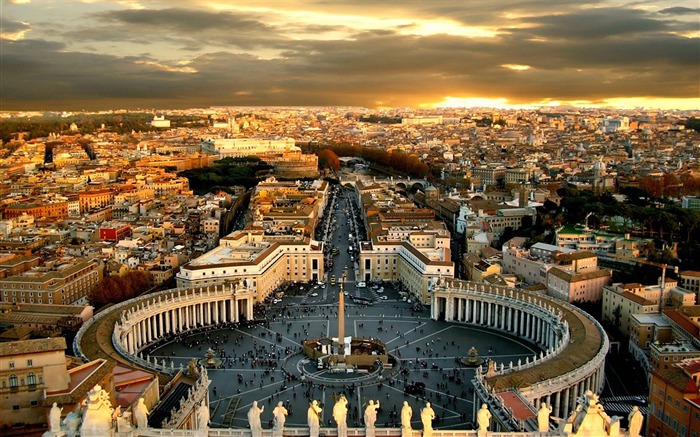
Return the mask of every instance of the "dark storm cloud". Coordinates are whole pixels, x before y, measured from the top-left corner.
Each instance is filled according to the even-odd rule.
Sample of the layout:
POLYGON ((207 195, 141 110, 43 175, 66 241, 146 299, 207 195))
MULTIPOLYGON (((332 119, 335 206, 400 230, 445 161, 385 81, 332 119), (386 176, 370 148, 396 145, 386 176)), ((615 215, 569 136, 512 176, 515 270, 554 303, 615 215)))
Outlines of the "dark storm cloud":
MULTIPOLYGON (((474 38, 458 35, 407 35, 405 31, 416 26, 417 21, 402 26, 349 32, 350 27, 297 22, 278 29, 257 13, 216 13, 183 8, 100 12, 98 25, 86 19, 79 29, 61 34, 68 39, 66 45, 38 40, 3 41, 1 90, 4 109, 47 107, 101 109, 120 107, 176 107, 222 105, 318 105, 399 106, 440 101, 446 96, 508 97, 512 102, 525 103, 547 99, 600 101, 613 97, 691 97, 699 95, 698 38, 686 38, 670 33, 690 24, 673 20, 672 13, 652 14, 631 9, 615 8, 577 10, 575 2, 557 2, 556 15, 546 10, 547 1, 500 4, 499 14, 530 9, 541 11, 541 15, 518 15, 506 21, 488 13, 490 22, 497 23, 500 31, 495 38, 474 38), (70 48, 75 41, 90 41, 96 44, 129 42, 141 45, 138 56, 120 56, 78 52, 70 48), (179 64, 169 64, 156 56, 152 41, 192 51, 191 73, 179 64), (346 39, 312 39, 299 36, 305 33, 314 36, 335 31, 347 31, 346 39), (280 56, 263 58, 252 54, 236 53, 242 48, 274 50, 280 56), (527 71, 512 71, 503 64, 531 66, 527 71)), ((454 2, 408 2, 382 3, 382 8, 415 6, 436 17, 450 17, 474 25, 485 9, 454 8, 454 2)))
POLYGON ((522 21, 529 24, 535 24, 534 28, 524 30, 524 34, 530 32, 534 35, 554 39, 599 39, 625 35, 665 31, 669 29, 670 25, 663 21, 648 18, 645 13, 636 10, 617 8, 602 8, 604 9, 585 10, 570 14, 540 16, 527 18, 523 18, 522 21))
POLYGON ((0 33, 5 34, 10 34, 28 30, 31 29, 29 25, 23 22, 13 21, 9 19, 4 16, 0 17, 0 33))
POLYGON ((108 11, 94 15, 104 21, 118 22, 143 27, 148 27, 174 31, 178 32, 199 34, 212 29, 225 30, 232 30, 244 32, 269 32, 273 30, 263 22, 263 17, 252 16, 248 14, 241 14, 221 12, 210 12, 197 10, 176 8, 158 10, 140 9, 108 11))
POLYGON ((664 14, 679 15, 696 15, 700 14, 700 8, 675 7, 667 8, 658 11, 658 13, 664 14))
MULTIPOLYGON (((211 12, 177 8, 154 10, 128 10, 110 11, 92 14, 102 23, 98 26, 85 26, 79 29, 65 34, 68 38, 82 40, 90 39, 98 41, 122 41, 141 44, 148 44, 155 41, 168 43, 185 50, 194 51, 202 50, 209 46, 227 46, 247 50, 262 48, 285 48, 289 38, 279 35, 279 29, 265 22, 265 17, 255 13, 211 12)), ((301 23, 287 26, 284 30, 314 34, 342 30, 343 26, 330 26, 321 24, 307 25, 301 23)))

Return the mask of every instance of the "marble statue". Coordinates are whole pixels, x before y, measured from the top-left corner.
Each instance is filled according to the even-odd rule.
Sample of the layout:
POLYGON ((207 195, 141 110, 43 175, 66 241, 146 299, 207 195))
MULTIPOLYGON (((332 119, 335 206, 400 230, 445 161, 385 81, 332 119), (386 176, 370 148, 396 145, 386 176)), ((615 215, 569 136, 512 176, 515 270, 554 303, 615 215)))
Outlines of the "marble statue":
POLYGON ((549 421, 552 410, 552 408, 547 406, 546 402, 542 402, 540 410, 539 409, 537 417, 538 423, 538 428, 540 432, 549 432, 549 421))
POLYGON ((109 397, 109 393, 104 390, 99 385, 95 385, 88 393, 87 398, 87 404, 83 414, 82 423, 79 434, 83 437, 105 435, 111 435, 112 431, 112 417, 113 411, 109 397))
POLYGON ((347 437, 347 423, 348 401, 344 395, 340 395, 333 408, 333 417, 336 422, 337 426, 337 433, 338 437, 347 437))
POLYGON ((74 437, 78 435, 78 431, 80 424, 81 420, 80 411, 80 407, 78 406, 75 411, 67 414, 63 422, 67 428, 67 433, 68 437, 74 437))
POLYGON ((254 437, 261 437, 262 433, 261 415, 264 410, 264 405, 261 407, 259 407, 257 401, 253 401, 253 406, 248 410, 247 416, 252 435, 254 437))
POLYGON ((477 414, 477 418, 478 430, 480 432, 484 432, 488 431, 489 426, 492 415, 488 409, 488 406, 485 404, 483 404, 477 414))
POLYGON ((273 410, 274 422, 274 430, 280 432, 283 430, 286 419, 288 412, 281 400, 273 410))
POLYGON ((364 420, 366 428, 374 428, 377 418, 377 411, 380 406, 379 400, 376 401, 376 404, 373 400, 369 400, 368 406, 365 408, 364 415, 364 420))
POLYGON ((432 423, 433 419, 435 419, 435 413, 431 406, 430 402, 427 402, 425 406, 421 411, 421 420, 423 427, 423 437, 431 437, 433 432, 432 423))
POLYGON ((413 413, 412 409, 408 402, 409 401, 404 401, 403 406, 401 412, 401 424, 402 428, 411 430, 411 421, 413 413))
POLYGON ((197 408, 197 429, 202 430, 207 430, 210 422, 210 415, 209 408, 205 401, 202 401, 197 408))
POLYGON ((56 433, 61 431, 61 416, 63 408, 58 407, 57 403, 55 401, 50 409, 49 416, 49 431, 56 433))
POLYGON ((638 437, 640 433, 642 426, 644 418, 638 407, 634 406, 628 416, 628 432, 630 437, 638 437))
POLYGON ((117 431, 121 433, 124 432, 128 432, 132 431, 131 420, 131 412, 127 411, 117 416, 117 431))
POLYGON ((319 405, 317 400, 313 400, 310 404, 307 413, 307 420, 310 431, 310 437, 319 437, 321 415, 322 409, 319 405))
POLYGON ((134 408, 134 419, 136 420, 136 424, 138 428, 145 428, 148 426, 147 421, 147 417, 149 412, 144 402, 144 398, 139 398, 138 404, 134 408))

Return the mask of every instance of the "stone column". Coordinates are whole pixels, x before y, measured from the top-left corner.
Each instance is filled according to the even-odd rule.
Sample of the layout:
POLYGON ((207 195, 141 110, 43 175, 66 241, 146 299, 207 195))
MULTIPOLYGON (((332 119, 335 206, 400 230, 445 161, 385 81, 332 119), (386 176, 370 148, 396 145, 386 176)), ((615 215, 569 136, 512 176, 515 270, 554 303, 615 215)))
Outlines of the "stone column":
POLYGON ((524 327, 524 329, 523 334, 525 338, 530 339, 530 322, 529 313, 523 311, 524 327))
POLYGON ((562 412, 561 417, 563 418, 567 418, 569 414, 570 410, 569 408, 570 406, 570 389, 568 386, 564 391, 563 399, 563 403, 560 408, 562 412))
POLYGON ((129 352, 129 353, 133 355, 135 353, 133 337, 134 337, 133 327, 128 333, 127 336, 127 348, 129 352))
POLYGON ((524 330, 524 322, 523 311, 519 309, 517 313, 518 315, 519 328, 517 333, 519 336, 523 336, 525 331, 524 330))

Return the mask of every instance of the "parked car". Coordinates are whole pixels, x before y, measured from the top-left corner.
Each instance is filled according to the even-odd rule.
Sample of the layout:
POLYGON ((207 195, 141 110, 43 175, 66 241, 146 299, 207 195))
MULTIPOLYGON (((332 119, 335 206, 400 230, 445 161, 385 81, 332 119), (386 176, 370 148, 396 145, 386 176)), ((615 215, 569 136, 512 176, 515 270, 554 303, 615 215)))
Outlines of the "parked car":
POLYGON ((365 288, 366 286, 366 282, 362 281, 358 282, 357 282, 356 286, 358 287, 356 288, 365 288))

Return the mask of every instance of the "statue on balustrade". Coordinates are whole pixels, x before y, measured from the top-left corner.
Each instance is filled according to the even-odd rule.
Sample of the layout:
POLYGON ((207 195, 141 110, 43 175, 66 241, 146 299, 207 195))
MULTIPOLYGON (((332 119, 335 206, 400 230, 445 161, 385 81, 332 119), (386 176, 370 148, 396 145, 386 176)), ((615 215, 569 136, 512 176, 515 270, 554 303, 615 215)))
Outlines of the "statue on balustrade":
POLYGON ((552 408, 547 406, 546 402, 542 402, 541 407, 538 413, 537 420, 538 418, 538 428, 540 432, 549 432, 549 421, 552 410, 552 408))
POLYGON ((477 414, 477 418, 478 430, 481 433, 485 433, 488 429, 490 425, 490 420, 492 416, 486 404, 483 404, 477 414))
POLYGON ((403 406, 401 412, 401 425, 403 429, 411 430, 411 421, 413 412, 411 407, 408 402, 409 401, 404 401, 403 406))
POLYGON ((63 408, 59 407, 55 401, 50 409, 49 416, 49 432, 57 433, 61 431, 61 416, 63 408))
POLYGON ((337 437, 347 437, 347 422, 348 402, 345 395, 341 394, 335 404, 333 408, 333 417, 336 422, 337 426, 337 437))
POLYGON ((209 408, 205 401, 202 401, 199 405, 197 409, 197 429, 204 430, 208 429, 210 421, 210 415, 209 408))
POLYGON ((288 412, 284 405, 282 401, 279 401, 277 406, 273 410, 274 421, 274 425, 273 430, 282 433, 286 419, 288 412))
POLYGON ((148 409, 145 404, 144 398, 139 398, 138 404, 134 408, 134 419, 136 420, 136 424, 138 428, 146 428, 148 425, 147 417, 149 413, 148 409))
POLYGON ((248 410, 247 416, 252 435, 254 437, 261 437, 262 433, 261 415, 264 410, 264 405, 261 407, 259 407, 257 401, 253 401, 253 404, 249 411, 248 410))
POLYGON ((643 422, 644 418, 638 407, 634 406, 628 416, 628 431, 630 437, 639 437, 643 422))
POLYGON ((374 428, 377 418, 377 411, 380 406, 379 400, 376 401, 376 404, 373 400, 369 400, 368 406, 365 408, 364 415, 364 420, 366 428, 374 428))
POLYGON ((310 404, 307 413, 307 420, 310 432, 310 437, 319 437, 321 416, 322 409, 319 405, 318 400, 313 400, 310 404))
POLYGON ((431 406, 430 402, 427 402, 425 406, 421 411, 421 420, 423 427, 423 437, 431 437, 433 432, 432 423, 436 416, 434 411, 431 406))

